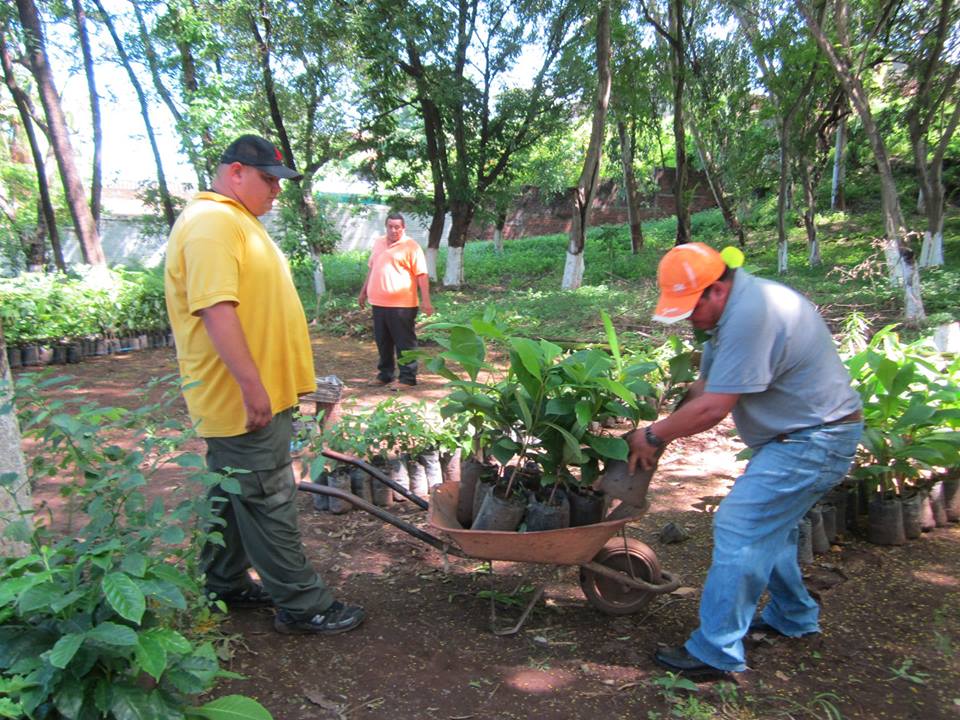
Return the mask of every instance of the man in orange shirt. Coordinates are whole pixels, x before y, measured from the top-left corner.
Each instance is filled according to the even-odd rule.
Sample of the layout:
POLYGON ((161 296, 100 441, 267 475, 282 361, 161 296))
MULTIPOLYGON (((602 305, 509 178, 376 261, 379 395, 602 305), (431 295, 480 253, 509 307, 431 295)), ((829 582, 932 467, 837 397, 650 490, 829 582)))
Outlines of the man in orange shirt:
MULTIPOLYGON (((397 368, 396 360, 403 351, 417 349, 415 322, 418 311, 418 288, 423 310, 428 316, 433 314, 425 256, 419 244, 405 234, 405 220, 400 213, 390 213, 386 221, 386 235, 377 239, 368 262, 368 274, 361 289, 358 300, 360 307, 364 308, 369 300, 373 313, 374 333, 379 355, 377 382, 384 385, 393 382, 397 368)), ((417 362, 399 364, 399 383, 411 386, 416 385, 417 362)))

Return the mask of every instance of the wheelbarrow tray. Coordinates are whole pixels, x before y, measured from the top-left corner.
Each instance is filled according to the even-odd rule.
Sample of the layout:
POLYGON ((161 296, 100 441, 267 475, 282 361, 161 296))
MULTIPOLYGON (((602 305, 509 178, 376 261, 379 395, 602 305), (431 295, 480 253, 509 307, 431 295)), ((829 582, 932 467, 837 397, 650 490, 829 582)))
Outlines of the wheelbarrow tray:
POLYGON ((459 482, 446 482, 434 487, 431 492, 428 514, 429 525, 450 539, 466 556, 478 559, 565 565, 582 565, 591 561, 611 538, 627 523, 641 517, 646 508, 637 509, 632 514, 584 526, 526 533, 464 529, 455 517, 460 489, 459 482))

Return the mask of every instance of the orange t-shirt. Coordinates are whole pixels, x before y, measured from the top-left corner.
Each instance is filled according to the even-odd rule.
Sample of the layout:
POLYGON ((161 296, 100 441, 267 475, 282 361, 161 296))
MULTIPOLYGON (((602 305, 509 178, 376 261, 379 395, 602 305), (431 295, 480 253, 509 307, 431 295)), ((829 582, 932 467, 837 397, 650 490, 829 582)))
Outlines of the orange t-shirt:
POLYGON ((369 273, 367 284, 367 299, 371 305, 383 307, 419 307, 416 276, 427 274, 426 260, 422 249, 416 241, 405 235, 392 245, 388 245, 385 236, 378 237, 368 261, 369 273))

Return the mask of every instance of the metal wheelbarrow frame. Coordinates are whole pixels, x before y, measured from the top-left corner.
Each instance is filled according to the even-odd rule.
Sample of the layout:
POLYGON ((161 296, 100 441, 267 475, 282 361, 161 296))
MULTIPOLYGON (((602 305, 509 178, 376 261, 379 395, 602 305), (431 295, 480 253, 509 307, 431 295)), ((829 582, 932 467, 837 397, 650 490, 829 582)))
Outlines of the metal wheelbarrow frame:
MULTIPOLYGON (((589 603, 605 614, 624 615, 641 611, 656 596, 672 592, 680 586, 680 579, 661 569, 654 550, 642 542, 626 537, 624 530, 626 524, 642 517, 648 507, 617 506, 603 521, 591 525, 528 533, 464 529, 455 518, 460 483, 448 482, 433 487, 429 503, 384 475, 380 470, 358 458, 330 450, 322 450, 325 457, 357 467, 428 513, 427 522, 440 536, 424 531, 382 508, 346 491, 310 482, 300 482, 299 489, 306 492, 338 498, 390 524, 446 554, 469 559, 519 562, 580 567, 580 586, 589 603)), ((542 585, 535 592, 516 625, 507 629, 492 628, 495 634, 505 635, 517 633, 543 592, 542 585)))

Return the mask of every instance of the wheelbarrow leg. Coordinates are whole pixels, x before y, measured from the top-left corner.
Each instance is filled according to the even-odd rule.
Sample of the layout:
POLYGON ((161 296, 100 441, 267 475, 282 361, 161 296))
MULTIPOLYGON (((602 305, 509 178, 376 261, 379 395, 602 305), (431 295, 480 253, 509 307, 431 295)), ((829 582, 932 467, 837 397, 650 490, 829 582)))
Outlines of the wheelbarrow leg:
MULTIPOLYGON (((506 628, 499 628, 498 624, 496 608, 496 592, 491 589, 490 598, 490 625, 492 633, 497 636, 508 636, 513 635, 519 632, 525 623, 527 618, 534 607, 543 595, 545 589, 545 585, 539 585, 535 589, 531 598, 514 626, 506 628)), ((516 594, 523 585, 522 582, 512 594, 516 594)), ((493 565, 491 560, 491 580, 493 580, 493 565)))

